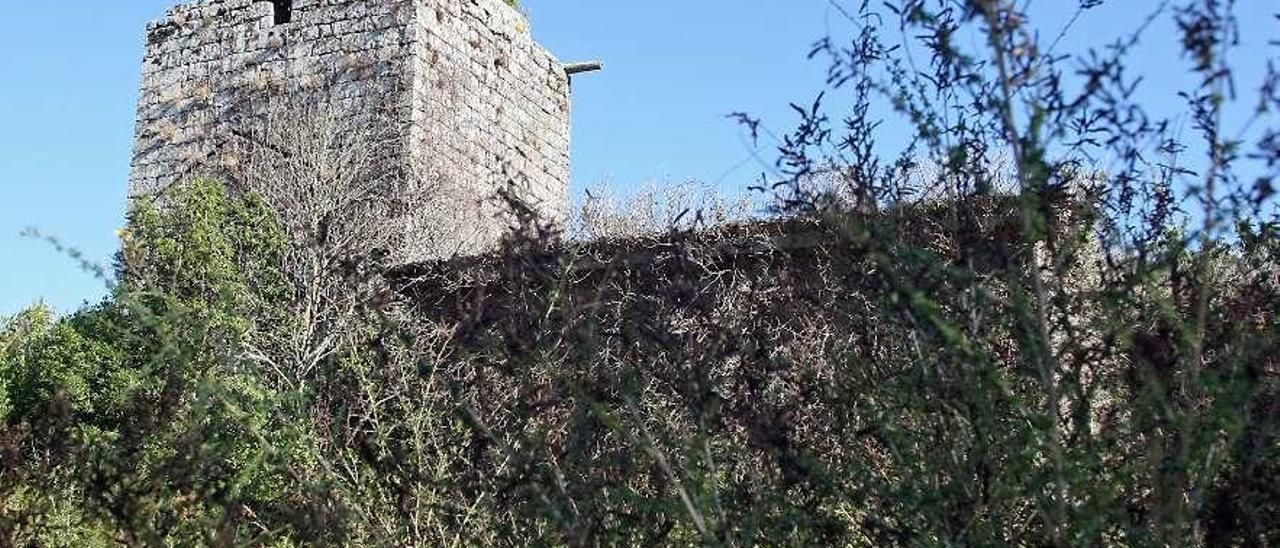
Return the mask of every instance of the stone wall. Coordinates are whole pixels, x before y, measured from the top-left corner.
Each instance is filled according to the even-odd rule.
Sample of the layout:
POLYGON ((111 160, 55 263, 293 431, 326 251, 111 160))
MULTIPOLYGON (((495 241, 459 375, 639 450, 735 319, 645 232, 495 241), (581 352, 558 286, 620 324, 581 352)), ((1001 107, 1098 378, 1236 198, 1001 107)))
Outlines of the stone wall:
MULTIPOLYGON (((562 221, 568 216, 569 144, 569 82, 559 62, 532 41, 525 19, 501 0, 417 1, 419 12, 415 19, 413 109, 410 144, 418 180, 428 184, 439 182, 451 210, 464 213, 452 220, 460 236, 449 242, 419 242, 427 246, 456 243, 468 248, 496 240, 501 223, 484 222, 501 213, 506 205, 492 199, 494 190, 513 183, 516 196, 550 220, 562 221)), ((424 249, 413 253, 417 256, 449 255, 450 249, 424 249)))
POLYGON ((131 199, 155 196, 174 183, 202 175, 226 175, 237 161, 232 142, 253 123, 300 101, 324 104, 341 115, 361 118, 376 113, 392 137, 378 155, 404 175, 395 189, 404 244, 391 253, 398 263, 485 251, 511 222, 494 195, 510 184, 517 197, 550 220, 562 220, 568 212, 569 81, 557 59, 533 42, 524 17, 501 0, 293 0, 288 22, 278 21, 277 2, 257 0, 204 0, 173 7, 164 18, 148 25, 130 190, 131 199))

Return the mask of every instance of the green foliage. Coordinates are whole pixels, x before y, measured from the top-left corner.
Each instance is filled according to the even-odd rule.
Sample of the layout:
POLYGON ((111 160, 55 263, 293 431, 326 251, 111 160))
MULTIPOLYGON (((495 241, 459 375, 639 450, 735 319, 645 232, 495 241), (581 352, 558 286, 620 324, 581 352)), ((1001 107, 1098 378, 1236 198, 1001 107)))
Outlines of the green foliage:
POLYGON ((55 398, 63 399, 70 412, 83 417, 115 414, 119 412, 113 401, 95 396, 104 393, 119 393, 122 384, 128 384, 121 371, 122 353, 105 343, 86 337, 68 321, 55 321, 51 312, 43 306, 36 306, 6 321, 0 331, 0 384, 3 388, 4 400, 0 405, 5 420, 9 422, 28 421, 42 413, 55 398))
POLYGON ((176 195, 169 196, 179 207, 162 209, 151 203, 140 204, 132 214, 129 229, 124 233, 125 247, 122 253, 124 282, 121 289, 125 295, 142 298, 152 305, 163 304, 179 308, 181 312, 194 314, 226 331, 223 335, 234 338, 253 328, 252 321, 282 321, 282 313, 278 308, 288 300, 290 288, 280 268, 287 241, 272 212, 261 200, 253 197, 233 197, 220 182, 204 180, 176 189, 176 195))
POLYGON ((64 319, 54 319, 47 309, 37 306, 4 323, 0 373, 5 389, 6 432, 25 463, 6 479, 10 513, 4 531, 12 541, 62 544, 57 535, 112 538, 147 544, 184 539, 199 543, 228 534, 224 524, 242 501, 253 500, 268 506, 286 496, 277 466, 288 440, 265 441, 264 430, 283 435, 289 429, 269 424, 280 397, 237 358, 246 337, 263 322, 282 329, 285 316, 278 307, 289 292, 277 265, 284 242, 270 212, 254 199, 232 197, 216 182, 201 181, 185 187, 164 210, 145 203, 134 212, 122 260, 125 277, 111 300, 64 319), (64 521, 65 531, 47 531, 49 513, 64 521))

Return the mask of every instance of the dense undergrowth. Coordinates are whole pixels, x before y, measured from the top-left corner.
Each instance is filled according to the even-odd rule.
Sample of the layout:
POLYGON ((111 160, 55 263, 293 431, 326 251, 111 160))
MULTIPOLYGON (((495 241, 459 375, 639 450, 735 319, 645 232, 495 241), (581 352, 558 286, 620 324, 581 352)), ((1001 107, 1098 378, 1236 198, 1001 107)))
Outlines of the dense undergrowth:
POLYGON ((915 208, 901 215, 845 215, 564 247, 514 241, 503 255, 398 271, 388 283, 401 293, 363 311, 363 320, 325 364, 295 382, 269 369, 248 347, 258 332, 293 329, 287 279, 276 266, 286 242, 263 203, 205 180, 188 187, 173 208, 139 208, 130 227, 123 282, 108 301, 60 319, 37 307, 6 322, 0 340, 5 419, 4 533, 12 544, 499 544, 766 543, 829 544, 1040 543, 1057 526, 1073 541, 1156 545, 1172 537, 1263 545, 1276 540, 1279 386, 1276 373, 1278 241, 1274 232, 1250 235, 1212 259, 1205 357, 1195 379, 1179 365, 1181 336, 1168 318, 1188 306, 1184 295, 1165 293, 1177 272, 1150 273, 1125 295, 1096 292, 1088 268, 1067 274, 1069 323, 1096 336, 1055 348, 1074 393, 1062 396, 1063 438, 1051 438, 1041 381, 1028 363, 1018 248, 1007 201, 915 208), (1063 515, 1051 514, 1059 487, 1073 502, 1063 515), (962 225, 947 211, 973 212, 962 225))
MULTIPOLYGON (((269 144, 247 154, 249 175, 196 180, 131 213, 109 298, 64 317, 37 305, 0 325, 0 543, 8 545, 803 545, 1268 546, 1280 542, 1280 227, 1269 188, 1280 163, 1271 113, 1280 106, 1275 70, 1263 86, 1255 141, 1229 140, 1216 112, 1227 100, 1223 50, 1231 45, 1228 6, 1195 1, 1173 11, 1198 76, 1187 104, 1205 142, 1205 161, 1195 168, 1146 158, 1173 150, 1167 128, 1124 101, 1133 82, 1107 54, 1085 61, 1079 96, 1064 92, 1058 58, 1038 56, 1024 18, 1009 2, 907 2, 842 10, 857 30, 843 48, 831 37, 813 51, 831 62, 831 92, 849 100, 837 118, 820 102, 800 109, 801 127, 779 139, 771 215, 750 221, 713 202, 636 211, 588 204, 576 239, 514 209, 515 232, 491 255, 388 269, 377 223, 381 180, 336 183, 348 170, 358 138, 269 144), (914 145, 890 162, 874 151, 877 97, 918 133, 914 145), (927 56, 916 60, 870 31, 876 24, 900 26, 925 37, 927 56), (959 29, 975 30, 990 41, 986 55, 951 41, 959 29), (299 195, 326 197, 306 212, 288 205, 299 195), (1121 160, 1104 167, 1086 160, 1103 151, 1121 160), (342 142, 341 163, 321 158, 342 142)), ((741 116, 754 137, 768 134, 761 121, 741 116)))

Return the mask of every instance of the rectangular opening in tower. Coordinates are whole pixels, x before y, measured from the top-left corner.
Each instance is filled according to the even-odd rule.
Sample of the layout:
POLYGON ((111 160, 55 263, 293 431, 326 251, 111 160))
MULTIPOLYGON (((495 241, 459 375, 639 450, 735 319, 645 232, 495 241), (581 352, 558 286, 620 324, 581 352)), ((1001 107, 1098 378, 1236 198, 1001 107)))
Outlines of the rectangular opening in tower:
POLYGON ((281 25, 292 22, 293 0, 272 0, 274 11, 274 24, 281 25))

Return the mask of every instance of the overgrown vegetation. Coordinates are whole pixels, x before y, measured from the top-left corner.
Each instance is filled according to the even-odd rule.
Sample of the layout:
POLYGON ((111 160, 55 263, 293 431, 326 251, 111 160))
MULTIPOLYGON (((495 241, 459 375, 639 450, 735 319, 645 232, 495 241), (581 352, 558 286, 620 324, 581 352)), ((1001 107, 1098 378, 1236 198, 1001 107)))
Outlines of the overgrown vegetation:
MULTIPOLYGON (((839 8, 853 34, 820 41, 813 54, 830 62, 830 89, 779 142, 778 170, 761 190, 775 203, 771 216, 749 222, 732 203, 635 199, 622 207, 591 201, 571 242, 516 208, 518 230, 492 255, 387 270, 380 263, 396 229, 379 224, 387 175, 376 169, 377 122, 364 138, 309 113, 310 126, 269 123, 304 143, 263 134, 244 151, 244 173, 188 184, 159 207, 145 203, 132 212, 111 297, 61 319, 39 306, 6 321, 0 331, 0 456, 0 532, 6 545, 569 545, 692 544, 1269 546, 1280 541, 1280 226, 1271 187, 1280 165, 1274 111, 1280 108, 1280 76, 1270 64, 1249 132, 1222 127, 1222 111, 1237 97, 1227 54, 1235 43, 1232 5, 1209 0, 1162 7, 1153 17, 1176 17, 1195 77, 1185 97, 1201 143, 1181 141, 1166 122, 1133 103, 1125 54, 1141 34, 1076 60, 1054 56, 1013 2, 910 0, 839 8), (887 160, 876 131, 885 116, 915 129, 907 149, 887 160)), ((763 121, 740 115, 751 134, 768 139, 763 121)))

